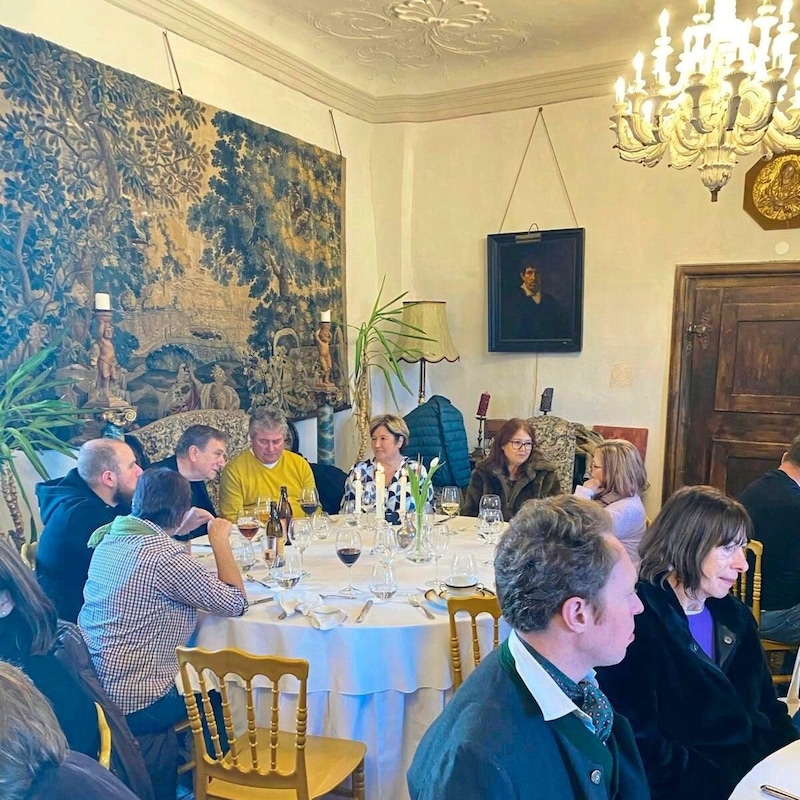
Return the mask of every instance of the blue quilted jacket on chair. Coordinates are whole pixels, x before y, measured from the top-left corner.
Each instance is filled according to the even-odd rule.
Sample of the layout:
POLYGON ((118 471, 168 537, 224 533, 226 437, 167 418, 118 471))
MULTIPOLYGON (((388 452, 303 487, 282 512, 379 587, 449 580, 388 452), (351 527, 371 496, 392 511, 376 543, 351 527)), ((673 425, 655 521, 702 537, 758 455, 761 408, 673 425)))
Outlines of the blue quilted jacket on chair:
POLYGON ((466 431, 462 414, 448 399, 434 394, 427 402, 411 411, 405 418, 410 434, 409 440, 402 450, 403 454, 415 459, 419 458, 427 468, 432 459, 437 456, 445 463, 433 476, 433 485, 438 486, 454 486, 465 487, 469 484, 471 471, 466 431))

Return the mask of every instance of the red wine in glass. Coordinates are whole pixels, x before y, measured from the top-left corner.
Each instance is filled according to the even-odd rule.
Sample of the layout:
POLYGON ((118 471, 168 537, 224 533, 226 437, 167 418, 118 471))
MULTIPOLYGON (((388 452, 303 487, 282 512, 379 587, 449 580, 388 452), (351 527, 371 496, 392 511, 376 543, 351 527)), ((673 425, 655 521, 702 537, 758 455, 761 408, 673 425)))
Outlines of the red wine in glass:
POLYGON ((259 525, 257 521, 253 520, 252 522, 240 523, 237 526, 241 535, 248 540, 252 540, 258 531, 259 525))
POLYGON ((353 547, 345 547, 343 548, 337 549, 337 555, 342 562, 349 567, 356 563, 361 554, 361 549, 353 547))
POLYGON ((316 503, 307 503, 301 502, 300 506, 303 511, 308 517, 312 517, 316 512, 320 505, 316 503))

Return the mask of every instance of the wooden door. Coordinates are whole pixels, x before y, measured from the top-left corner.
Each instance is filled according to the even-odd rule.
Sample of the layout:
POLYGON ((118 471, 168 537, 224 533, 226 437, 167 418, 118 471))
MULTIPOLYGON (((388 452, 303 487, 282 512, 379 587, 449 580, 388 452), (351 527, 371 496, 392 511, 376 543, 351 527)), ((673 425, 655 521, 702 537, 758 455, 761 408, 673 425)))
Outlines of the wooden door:
POLYGON ((750 264, 679 267, 676 276, 664 484, 664 499, 680 486, 707 483, 735 496, 756 476, 777 466, 789 441, 800 432, 800 264, 750 264))

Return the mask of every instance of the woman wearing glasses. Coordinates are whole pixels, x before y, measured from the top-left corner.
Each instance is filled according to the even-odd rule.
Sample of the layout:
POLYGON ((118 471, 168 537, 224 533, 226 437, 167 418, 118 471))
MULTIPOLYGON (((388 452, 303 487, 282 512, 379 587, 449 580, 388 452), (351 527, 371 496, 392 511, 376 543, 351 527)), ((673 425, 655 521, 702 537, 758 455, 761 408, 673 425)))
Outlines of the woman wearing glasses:
POLYGON ((646 528, 646 514, 640 495, 648 486, 646 471, 638 450, 632 443, 625 440, 607 440, 596 448, 591 464, 589 477, 582 486, 576 487, 574 494, 601 503, 611 515, 614 534, 622 543, 635 565, 639 563, 638 547, 646 528))
POLYGON ((535 445, 535 434, 532 426, 527 420, 512 418, 503 425, 493 442, 489 455, 475 466, 460 513, 470 516, 477 516, 481 497, 486 494, 500 495, 504 520, 510 520, 527 500, 561 494, 561 489, 555 465, 545 459, 535 445))

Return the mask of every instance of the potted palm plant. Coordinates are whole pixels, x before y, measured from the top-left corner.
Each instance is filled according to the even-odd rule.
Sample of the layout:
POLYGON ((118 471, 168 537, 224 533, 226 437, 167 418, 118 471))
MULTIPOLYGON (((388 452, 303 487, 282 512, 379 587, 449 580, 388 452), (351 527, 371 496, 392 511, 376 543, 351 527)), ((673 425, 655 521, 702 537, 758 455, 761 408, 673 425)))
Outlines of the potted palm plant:
POLYGON ((9 533, 19 548, 25 540, 25 525, 19 500, 22 499, 32 520, 33 510, 15 461, 15 454, 22 453, 44 480, 50 477, 40 455, 41 451, 51 451, 74 456, 74 448, 57 437, 55 431, 82 423, 84 413, 68 402, 53 396, 58 390, 72 381, 54 378, 47 364, 56 346, 50 346, 29 357, 7 375, 0 391, 0 487, 14 527, 9 533))
POLYGON ((398 348, 394 340, 400 332, 413 339, 428 340, 424 331, 402 320, 402 301, 407 291, 382 304, 382 297, 385 281, 384 277, 370 315, 360 326, 349 326, 357 331, 355 345, 355 363, 353 375, 353 398, 354 414, 359 435, 358 461, 364 460, 369 444, 369 423, 372 416, 371 378, 372 370, 378 369, 384 377, 396 407, 398 406, 392 378, 396 378, 402 387, 411 393, 412 391, 404 377, 397 359, 403 355, 415 356, 413 350, 398 348))

